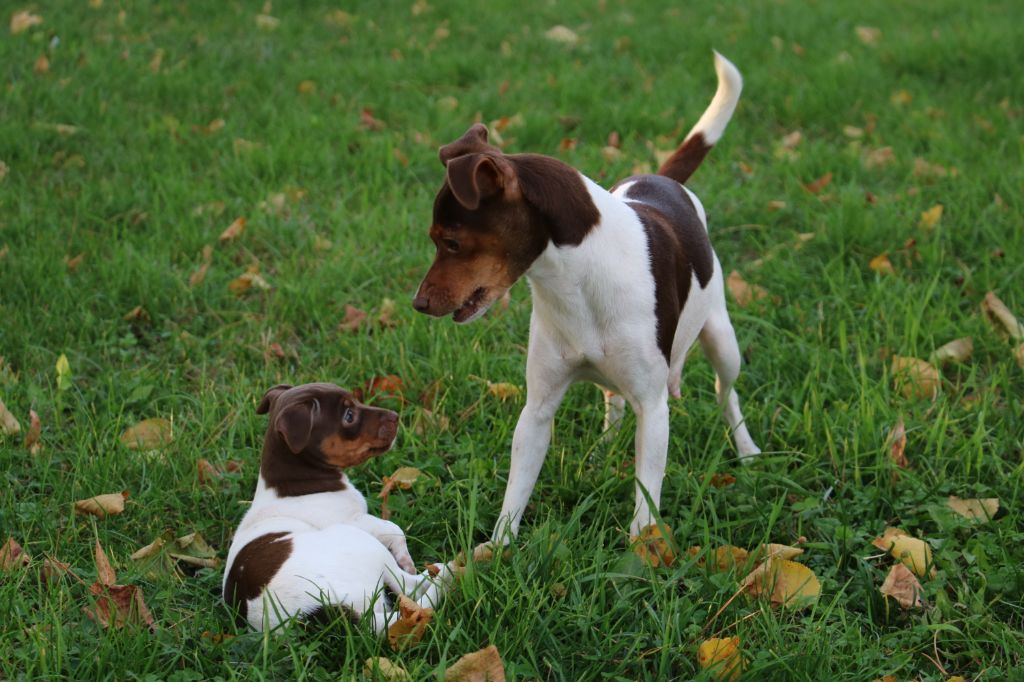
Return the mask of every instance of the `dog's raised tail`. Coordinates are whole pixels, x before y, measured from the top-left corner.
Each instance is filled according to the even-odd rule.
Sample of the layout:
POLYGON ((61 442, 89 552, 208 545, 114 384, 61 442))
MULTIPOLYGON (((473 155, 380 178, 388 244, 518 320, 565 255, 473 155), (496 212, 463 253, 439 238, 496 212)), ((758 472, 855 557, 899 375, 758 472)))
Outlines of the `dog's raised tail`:
POLYGON ((742 78, 736 67, 716 50, 714 56, 715 66, 718 78, 718 86, 715 94, 708 107, 677 150, 658 170, 658 174, 666 176, 682 184, 688 179, 699 166, 709 151, 721 137, 735 110, 742 88, 742 78))

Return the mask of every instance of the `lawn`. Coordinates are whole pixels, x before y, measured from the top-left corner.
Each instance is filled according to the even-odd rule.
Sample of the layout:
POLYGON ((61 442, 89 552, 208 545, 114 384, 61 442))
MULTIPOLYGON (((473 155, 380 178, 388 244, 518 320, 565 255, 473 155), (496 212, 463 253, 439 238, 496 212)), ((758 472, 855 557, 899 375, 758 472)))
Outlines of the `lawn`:
POLYGON ((712 679, 697 663, 697 644, 710 637, 739 637, 749 680, 1024 679, 1024 408, 1024 352, 981 309, 989 291, 1024 320, 1024 98, 1024 30, 1017 2, 627 2, 447 2, 247 3, 61 1, 5 5, 0 34, 0 397, 23 431, 0 436, 0 542, 13 536, 32 562, 0 574, 0 679, 359 679, 367 657, 388 655, 417 679, 437 679, 462 654, 496 644, 511 679, 568 680, 712 679), (449 558, 487 539, 502 501, 511 436, 523 397, 493 395, 488 382, 523 385, 530 302, 526 283, 513 287, 509 304, 466 326, 418 315, 409 302, 434 253, 426 232, 443 171, 436 152, 478 119, 490 124, 507 149, 558 156, 604 185, 658 163, 702 113, 715 88, 712 47, 732 59, 745 76, 744 97, 724 138, 689 182, 709 211, 712 239, 724 267, 766 294, 730 307, 746 363, 738 385, 750 431, 766 454, 742 468, 715 406, 712 370, 697 351, 686 365, 682 400, 672 402, 670 456, 661 510, 680 550, 672 567, 648 568, 629 549, 633 420, 609 443, 602 442, 600 391, 584 384, 569 391, 521 534, 507 558, 469 566, 420 643, 398 654, 364 627, 343 620, 268 637, 236 626, 220 599, 221 568, 161 573, 129 556, 162 534, 201 533, 222 559, 256 483, 265 418, 254 413, 263 391, 279 382, 331 381, 372 394, 373 377, 399 377, 369 399, 402 412, 397 447, 352 475, 377 510, 384 476, 405 465, 425 474, 388 501, 417 562, 449 558), (715 570, 713 547, 796 544, 823 587, 816 604, 786 610, 736 592, 744 570, 715 570), (922 580, 925 607, 906 609, 878 591, 895 560, 871 544, 890 525, 928 541, 938 575, 922 580), (140 587, 156 627, 104 628, 89 618, 98 539, 121 583, 140 587), (944 363, 934 397, 903 389, 893 371, 894 356, 928 359, 937 348, 962 336, 974 340, 970 358, 944 363), (123 431, 150 417, 169 420, 173 439, 157 448, 128 449, 123 431), (1000 499, 996 517, 974 523, 949 511, 947 496, 1000 499), (74 512, 76 499, 128 492, 124 513, 99 518, 74 512), (68 563, 75 575, 38 578, 47 557, 68 563), (24 447, 32 409, 39 415, 39 448, 24 447), (35 26, 7 26, 22 9, 42 18, 35 26), (363 323, 346 330, 347 305, 368 313, 363 323), (891 455, 903 422, 906 467, 891 455), (239 217, 245 230, 231 240, 219 236, 239 217))

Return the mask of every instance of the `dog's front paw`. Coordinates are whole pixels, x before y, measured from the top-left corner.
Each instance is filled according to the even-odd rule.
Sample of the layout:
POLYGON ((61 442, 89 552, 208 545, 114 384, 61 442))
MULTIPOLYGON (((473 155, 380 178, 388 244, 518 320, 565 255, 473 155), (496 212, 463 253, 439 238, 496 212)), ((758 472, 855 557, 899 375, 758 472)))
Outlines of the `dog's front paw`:
POLYGON ((415 564, 411 556, 408 551, 400 551, 394 553, 394 557, 400 568, 407 573, 415 575, 417 572, 415 564))

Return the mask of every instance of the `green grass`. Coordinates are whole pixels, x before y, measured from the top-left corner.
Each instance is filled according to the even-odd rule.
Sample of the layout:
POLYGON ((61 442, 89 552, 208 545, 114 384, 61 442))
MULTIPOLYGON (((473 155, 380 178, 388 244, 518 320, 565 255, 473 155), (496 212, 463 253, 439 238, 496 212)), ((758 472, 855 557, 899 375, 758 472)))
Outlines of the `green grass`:
POLYGON ((1024 678, 1023 371, 979 311, 990 289, 1022 317, 1024 40, 1016 2, 885 2, 659 3, 435 2, 417 14, 410 3, 351 2, 347 26, 324 20, 338 5, 277 2, 275 31, 257 27, 258 3, 108 3, 95 10, 83 2, 36 3, 44 23, 16 36, 0 28, 0 160, 9 168, 0 189, 0 397, 27 429, 30 408, 41 417, 43 449, 31 457, 17 436, 0 439, 0 540, 13 535, 34 558, 32 569, 0 576, 0 679, 316 679, 357 677, 367 656, 389 655, 386 643, 345 621, 276 638, 236 629, 219 598, 220 572, 206 569, 184 580, 148 578, 128 555, 164 531, 201 531, 223 555, 254 487, 264 422, 253 410, 264 390, 277 382, 331 381, 356 388, 375 375, 400 374, 406 387, 402 429, 395 449, 353 475, 375 510, 382 477, 401 465, 418 466, 432 477, 391 499, 417 561, 443 559, 486 539, 500 507, 518 404, 486 398, 486 380, 522 384, 530 303, 525 283, 513 288, 511 306, 466 327, 417 315, 408 303, 433 254, 426 232, 442 170, 435 151, 474 121, 523 114, 503 135, 509 150, 555 154, 607 186, 676 143, 713 94, 712 46, 729 56, 746 76, 746 89, 728 133, 690 183, 707 207, 720 260, 774 297, 752 308, 731 307, 747 363, 738 386, 751 432, 767 454, 741 469, 714 405, 712 371, 698 354, 687 364, 683 401, 673 403, 671 453, 662 510, 681 547, 806 541, 803 561, 822 579, 823 597, 808 611, 780 611, 739 597, 705 630, 741 576, 710 573, 689 558, 670 569, 647 570, 628 553, 625 529, 632 509, 632 421, 610 446, 600 444, 601 402, 596 388, 577 386, 567 396, 523 530, 509 559, 472 568, 440 609, 425 640, 399 657, 415 679, 436 679, 459 655, 495 643, 514 679, 699 679, 695 645, 709 635, 741 637, 751 680, 946 679, 944 673, 995 680, 1024 678), (89 591, 71 579, 41 585, 36 570, 45 554, 68 562, 87 583, 95 579, 91 547, 98 536, 123 582, 142 586, 159 630, 103 630, 83 615, 89 591), (930 541, 940 574, 924 584, 928 609, 907 614, 877 592, 891 562, 869 544, 889 524, 930 541), (974 337, 974 357, 945 371, 937 400, 906 400, 893 387, 887 355, 921 356, 959 336, 974 337), (173 418, 174 442, 156 453, 129 452, 117 437, 138 419, 173 418), (335 330, 349 302, 376 315, 386 297, 397 301, 397 327, 347 334, 335 330), (983 526, 956 520, 942 506, 949 495, 1001 498, 1003 513, 983 526), (126 513, 100 521, 72 513, 77 498, 128 489, 126 513), (900 416, 906 421, 911 468, 894 481, 885 438, 900 416), (436 410, 451 427, 415 430, 420 391, 440 380, 436 410), (204 488, 194 475, 198 459, 244 461, 242 472, 204 488), (254 263, 273 288, 236 297, 226 285, 254 263), (543 37, 555 23, 570 26, 582 39, 572 48, 543 37), (237 215, 249 218, 241 239, 220 245, 217 236, 237 215), (895 155, 889 166, 865 168, 863 154, 888 145, 895 155), (779 158, 779 140, 796 129, 804 134, 794 159, 779 158), (72 386, 58 392, 54 365, 62 352, 70 359, 72 386), (941 178, 914 175, 915 158, 957 170, 941 178), (918 228, 919 214, 939 202, 946 210, 934 231, 918 228), (270 194, 303 190, 282 212, 259 206, 270 194), (600 152, 612 130, 621 134, 623 157, 607 161, 600 152), (214 246, 206 281, 188 286, 206 245, 214 246), (879 276, 867 262, 887 250, 897 273, 879 276), (835 178, 820 197, 800 187, 828 172, 835 178), (858 24, 882 29, 876 47, 857 40, 858 24), (709 488, 712 472, 734 473, 735 486, 709 488), (360 124, 364 107, 387 126, 372 132, 360 124), (44 53, 50 72, 32 73, 44 53), (147 318, 123 319, 138 304, 147 318), (203 633, 237 635, 219 644, 203 633), (64 260, 85 254, 74 273, 64 260), (265 353, 276 342, 286 357, 265 353))

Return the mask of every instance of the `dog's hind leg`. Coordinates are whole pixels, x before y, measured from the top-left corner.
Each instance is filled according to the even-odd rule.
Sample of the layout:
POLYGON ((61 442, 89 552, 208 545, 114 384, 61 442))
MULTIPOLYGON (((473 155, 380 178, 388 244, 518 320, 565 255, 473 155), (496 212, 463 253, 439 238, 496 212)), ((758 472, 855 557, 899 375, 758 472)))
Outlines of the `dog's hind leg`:
POLYGON ((716 389, 719 405, 732 433, 741 461, 747 461, 754 456, 760 454, 760 450, 750 436, 740 409, 738 396, 733 387, 740 371, 741 355, 733 327, 726 312, 723 298, 720 311, 714 312, 708 319, 700 333, 700 341, 704 352, 716 371, 716 389))

